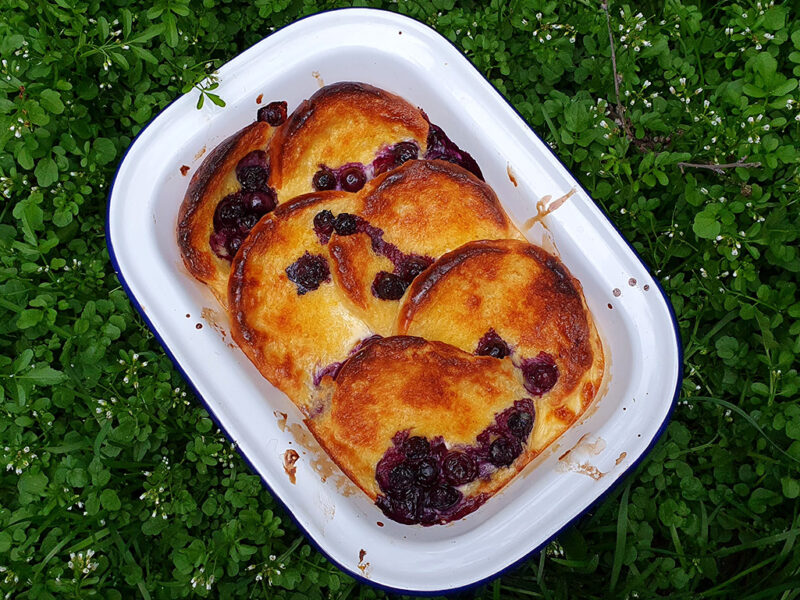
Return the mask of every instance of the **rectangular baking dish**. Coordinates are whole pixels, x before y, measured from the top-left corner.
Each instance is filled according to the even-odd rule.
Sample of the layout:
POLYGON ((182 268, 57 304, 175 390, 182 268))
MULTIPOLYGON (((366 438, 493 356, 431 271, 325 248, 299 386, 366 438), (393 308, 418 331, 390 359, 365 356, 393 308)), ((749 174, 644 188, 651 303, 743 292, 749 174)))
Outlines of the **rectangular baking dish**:
POLYGON ((612 488, 646 453, 664 429, 680 387, 681 349, 672 307, 647 268, 571 174, 506 101, 454 46, 426 25, 396 14, 368 9, 346 9, 310 16, 273 34, 220 68, 218 94, 228 103, 224 109, 207 103, 196 111, 197 92, 189 92, 162 111, 134 140, 119 168, 109 196, 106 237, 113 265, 132 301, 220 427, 236 443, 243 457, 318 549, 342 570, 373 585, 401 592, 423 594, 448 593, 492 578, 540 549, 612 488), (185 271, 176 242, 176 218, 189 179, 214 145, 255 119, 258 101, 287 100, 290 111, 322 85, 347 80, 363 81, 390 91, 421 107, 462 147, 472 153, 509 214, 520 227, 548 201, 575 190, 572 196, 529 232, 530 240, 556 252, 581 283, 605 346, 608 365, 603 391, 583 417, 504 489, 475 513, 443 527, 404 526, 390 521, 337 468, 308 433, 293 403, 264 379, 231 340, 227 318, 208 290, 185 271), (292 448, 301 453, 293 483, 284 469, 284 452, 292 448))

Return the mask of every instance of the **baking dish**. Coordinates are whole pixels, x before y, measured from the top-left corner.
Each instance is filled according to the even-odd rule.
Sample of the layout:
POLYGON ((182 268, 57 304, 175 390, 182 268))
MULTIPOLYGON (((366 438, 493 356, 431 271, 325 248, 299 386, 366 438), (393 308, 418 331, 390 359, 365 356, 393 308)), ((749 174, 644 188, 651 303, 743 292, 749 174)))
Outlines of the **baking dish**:
POLYGON ((496 576, 539 549, 584 512, 645 455, 664 428, 680 388, 681 348, 672 307, 644 264, 562 164, 506 101, 446 39, 421 23, 393 13, 367 9, 345 9, 312 16, 285 27, 241 54, 220 69, 218 94, 228 103, 225 108, 209 105, 196 111, 196 91, 183 96, 166 108, 137 136, 120 165, 108 198, 107 239, 112 263, 130 298, 217 423, 237 445, 243 457, 318 549, 348 574, 381 587, 407 593, 440 594, 473 585, 496 576), (287 100, 290 111, 323 84, 349 80, 362 81, 388 90, 423 108, 458 144, 474 155, 511 218, 520 226, 534 218, 528 239, 556 252, 580 282, 604 343, 608 366, 601 394, 579 421, 483 507, 460 521, 437 527, 406 526, 391 522, 339 471, 307 431, 293 402, 266 382, 230 338, 227 318, 209 291, 187 273, 179 255, 175 231, 178 209, 189 180, 208 150, 255 118, 258 101, 287 100), (283 460, 289 449, 300 453, 291 478, 283 460), (555 211, 541 218, 549 200, 570 195, 555 211))

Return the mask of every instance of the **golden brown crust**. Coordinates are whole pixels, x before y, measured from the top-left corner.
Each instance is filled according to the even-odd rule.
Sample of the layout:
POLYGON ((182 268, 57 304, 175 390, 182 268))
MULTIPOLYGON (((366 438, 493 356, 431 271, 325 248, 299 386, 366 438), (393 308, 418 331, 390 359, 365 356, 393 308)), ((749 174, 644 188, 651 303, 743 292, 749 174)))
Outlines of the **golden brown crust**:
POLYGON ((473 241, 444 256, 413 282, 399 311, 394 332, 399 335, 416 335, 449 343, 474 353, 482 337, 492 329, 511 347, 513 360, 519 364, 544 352, 552 356, 559 370, 558 382, 546 396, 553 407, 567 404, 572 412, 581 412, 588 392, 576 388, 584 382, 595 382, 593 389, 597 388, 603 371, 602 346, 582 295, 580 285, 557 258, 529 243, 516 240, 473 241))
POLYGON ((334 168, 354 161, 369 166, 380 149, 402 141, 415 141, 423 153, 425 149, 429 126, 421 111, 398 96, 366 84, 353 82, 342 82, 326 86, 302 103, 291 115, 271 144, 269 150, 272 166, 270 184, 278 190, 279 198, 289 198, 310 190, 312 177, 321 164, 334 168))
POLYGON ((313 229, 313 216, 324 209, 340 212, 348 209, 352 200, 352 194, 331 191, 304 195, 282 205, 258 223, 245 241, 234 259, 229 282, 229 303, 232 319, 232 336, 261 373, 274 385, 286 393, 302 410, 311 411, 310 394, 316 387, 314 380, 324 368, 344 359, 357 343, 371 335, 368 328, 344 308, 337 287, 328 279, 316 289, 300 295, 298 285, 289 280, 286 269, 306 252, 330 260, 325 246, 321 244, 313 229))
POLYGON ((226 292, 230 263, 218 257, 211 249, 209 241, 213 228, 213 216, 220 199, 241 188, 235 178, 235 168, 238 161, 251 151, 265 148, 274 131, 272 127, 262 122, 254 122, 222 142, 208 155, 192 178, 179 211, 177 230, 178 243, 185 266, 194 277, 208 285, 223 306, 227 305, 226 292))
MULTIPOLYGON (((496 415, 528 395, 510 362, 471 355, 450 345, 414 337, 392 337, 372 342, 346 362, 337 376, 333 393, 324 409, 317 417, 308 419, 307 424, 332 457, 373 500, 379 494, 374 474, 377 463, 392 443, 392 438, 397 432, 409 430, 410 434, 428 437, 442 436, 449 445, 473 444, 478 433, 493 423, 496 415)), ((497 474, 501 478, 512 469, 501 469, 497 474)), ((491 485, 484 482, 478 492, 491 485)))
POLYGON ((374 225, 386 229, 390 238, 396 232, 389 227, 406 227, 396 235, 403 236, 414 235, 414 239, 426 249, 425 243, 431 248, 436 248, 437 241, 430 239, 431 234, 444 228, 455 236, 464 237, 461 228, 467 229, 474 223, 491 233, 500 232, 510 235, 515 230, 491 187, 460 166, 441 160, 417 160, 408 162, 400 167, 373 180, 371 190, 364 194, 361 214, 374 225))
MULTIPOLYGON (((356 212, 372 226, 384 231, 381 239, 403 254, 434 259, 472 240, 522 237, 504 212, 493 190, 465 169, 448 162, 413 160, 371 181, 358 195, 356 212)), ((373 241, 365 232, 345 237, 334 235, 330 243, 335 266, 334 276, 350 303, 350 308, 378 334, 389 335, 397 312, 398 302, 378 299, 372 292, 372 282, 380 271, 393 272, 396 266, 386 257, 374 252, 373 241)))

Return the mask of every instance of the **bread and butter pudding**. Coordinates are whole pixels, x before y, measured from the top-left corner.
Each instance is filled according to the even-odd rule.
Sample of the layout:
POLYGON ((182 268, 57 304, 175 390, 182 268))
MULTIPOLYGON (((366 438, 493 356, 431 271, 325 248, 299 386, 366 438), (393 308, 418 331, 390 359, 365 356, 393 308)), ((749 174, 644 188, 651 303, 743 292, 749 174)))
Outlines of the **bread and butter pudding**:
POLYGON ((459 519, 482 505, 579 418, 598 393, 604 370, 603 350, 579 283, 557 257, 528 242, 509 219, 472 156, 458 146, 420 110, 399 97, 366 84, 346 82, 324 87, 287 116, 286 103, 275 102, 260 109, 257 121, 224 141, 208 156, 191 182, 179 214, 178 241, 188 271, 208 285, 231 316, 233 338, 261 373, 300 408, 309 429, 329 455, 389 518, 402 523, 430 525, 459 519))

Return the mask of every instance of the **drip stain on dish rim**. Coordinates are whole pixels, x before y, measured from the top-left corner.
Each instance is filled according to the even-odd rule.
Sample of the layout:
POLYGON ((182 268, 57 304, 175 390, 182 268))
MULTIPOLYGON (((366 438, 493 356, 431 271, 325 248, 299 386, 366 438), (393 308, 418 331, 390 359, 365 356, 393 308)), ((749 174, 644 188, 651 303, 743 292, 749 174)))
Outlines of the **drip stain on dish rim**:
POLYGON ((526 231, 531 229, 537 223, 543 223, 544 218, 559 208, 572 196, 576 193, 577 188, 573 187, 569 192, 550 202, 552 195, 544 195, 536 204, 537 214, 524 222, 522 229, 526 231))
POLYGON ((508 163, 507 166, 507 174, 510 181, 516 189, 517 186, 518 188, 518 182, 516 178, 513 170, 510 163, 508 163))
POLYGON ((283 466, 284 470, 288 476, 291 484, 296 484, 296 463, 300 457, 299 453, 295 450, 290 448, 285 451, 283 457, 283 466))

